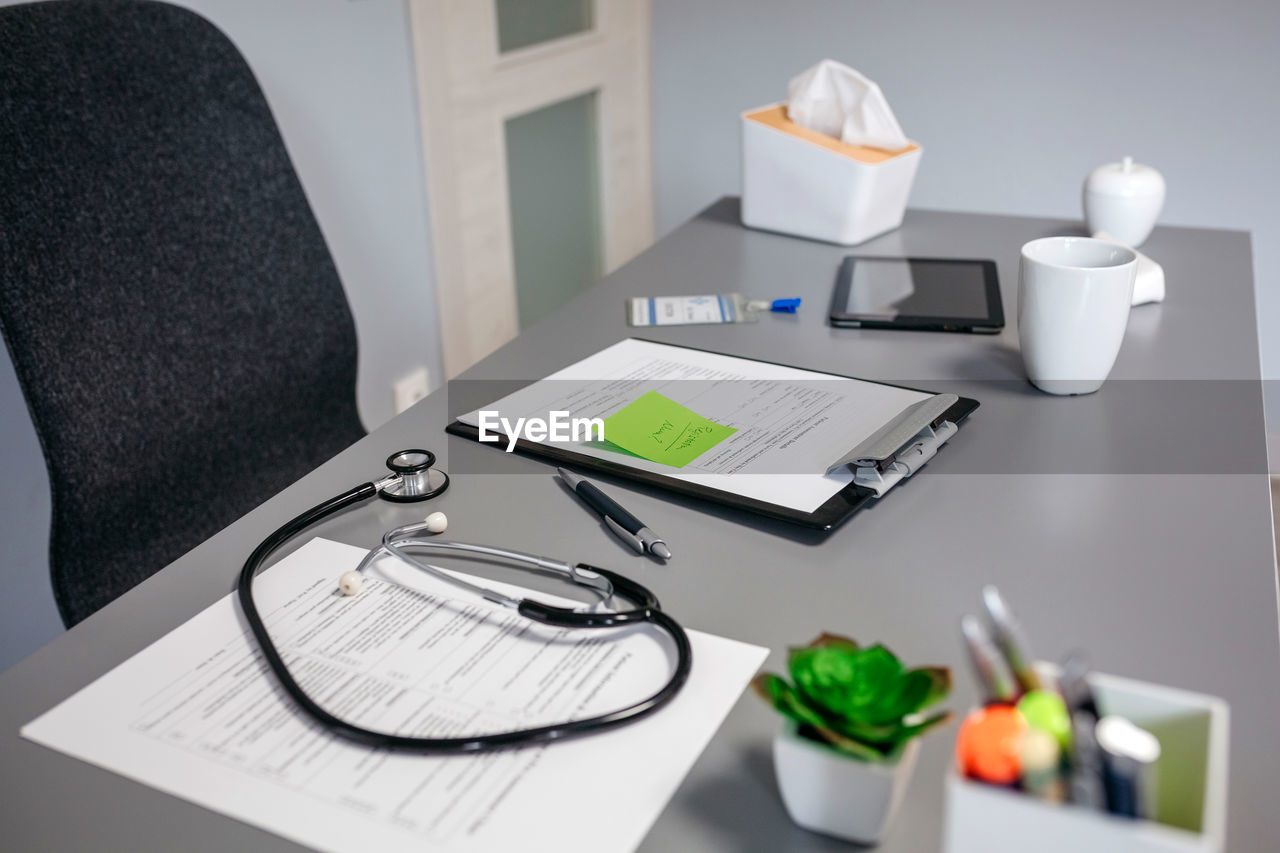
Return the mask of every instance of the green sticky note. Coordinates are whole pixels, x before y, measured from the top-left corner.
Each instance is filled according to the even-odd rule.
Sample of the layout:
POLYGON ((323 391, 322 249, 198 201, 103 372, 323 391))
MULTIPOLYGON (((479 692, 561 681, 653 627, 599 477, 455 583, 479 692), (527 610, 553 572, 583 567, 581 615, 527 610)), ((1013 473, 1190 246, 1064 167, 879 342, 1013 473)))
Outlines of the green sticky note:
POLYGON ((645 459, 678 468, 684 466, 737 431, 709 420, 656 392, 650 391, 604 421, 604 436, 605 440, 645 459))

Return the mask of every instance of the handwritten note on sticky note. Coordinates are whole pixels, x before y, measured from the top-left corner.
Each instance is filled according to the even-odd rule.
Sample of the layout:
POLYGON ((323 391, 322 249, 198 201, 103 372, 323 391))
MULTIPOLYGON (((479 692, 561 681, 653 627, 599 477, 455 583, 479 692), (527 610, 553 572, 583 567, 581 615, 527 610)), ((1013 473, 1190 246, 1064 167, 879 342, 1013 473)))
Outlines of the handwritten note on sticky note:
POLYGON ((678 468, 684 466, 737 431, 709 420, 656 392, 650 391, 604 421, 604 436, 607 441, 648 460, 678 468))

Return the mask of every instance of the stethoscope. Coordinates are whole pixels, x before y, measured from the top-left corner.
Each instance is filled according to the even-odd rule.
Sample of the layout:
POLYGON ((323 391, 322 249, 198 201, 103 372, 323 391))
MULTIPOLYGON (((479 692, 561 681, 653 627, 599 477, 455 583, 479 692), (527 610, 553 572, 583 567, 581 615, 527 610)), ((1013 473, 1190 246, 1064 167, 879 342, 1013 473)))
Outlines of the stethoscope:
POLYGON ((576 565, 512 550, 475 544, 424 539, 422 535, 443 532, 448 523, 443 513, 432 513, 423 521, 386 531, 379 546, 369 551, 357 568, 339 578, 339 590, 346 596, 361 594, 365 569, 379 558, 388 554, 451 585, 510 609, 533 621, 557 628, 613 628, 648 623, 670 636, 678 657, 671 677, 661 689, 638 702, 607 713, 529 728, 451 738, 427 738, 373 731, 337 717, 314 701, 294 678, 268 632, 253 597, 253 581, 268 556, 304 530, 339 511, 376 495, 386 500, 404 503, 423 501, 440 495, 449 487, 449 476, 434 466, 434 453, 412 448, 391 455, 385 462, 391 473, 381 479, 360 484, 304 512, 274 531, 253 551, 240 573, 237 590, 241 607, 268 666, 291 699, 316 722, 329 732, 369 746, 430 752, 472 752, 547 742, 607 730, 641 719, 668 703, 685 684, 692 666, 692 651, 685 630, 660 608, 658 600, 647 588, 614 572, 580 563, 576 565), (616 594, 636 605, 632 610, 604 611, 598 605, 576 609, 555 606, 532 599, 514 597, 466 580, 416 559, 409 549, 461 553, 525 564, 516 568, 548 574, 591 591, 602 603, 616 594))

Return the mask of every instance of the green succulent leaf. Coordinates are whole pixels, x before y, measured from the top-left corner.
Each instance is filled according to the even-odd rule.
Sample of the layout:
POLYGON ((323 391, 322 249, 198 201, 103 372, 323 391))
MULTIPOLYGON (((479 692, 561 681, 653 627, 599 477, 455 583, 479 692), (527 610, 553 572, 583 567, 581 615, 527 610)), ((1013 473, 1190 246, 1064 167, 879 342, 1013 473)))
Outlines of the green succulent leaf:
POLYGON ((840 720, 831 722, 829 727, 847 737, 869 744, 879 744, 892 743, 903 726, 899 723, 880 725, 867 723, 856 720, 840 720))
POLYGON ((840 733, 847 737, 872 746, 886 753, 891 753, 903 742, 919 735, 950 719, 950 712, 943 711, 923 719, 914 721, 910 724, 898 722, 892 724, 876 726, 851 722, 841 727, 840 733))
POLYGON ((917 710, 929 707, 943 700, 950 694, 952 687, 951 671, 945 667, 924 667, 912 671, 928 674, 931 682, 931 687, 925 699, 917 710))
POLYGON ((843 649, 850 652, 857 652, 860 648, 857 642, 847 636, 832 634, 825 631, 807 645, 810 648, 830 648, 843 649))
POLYGON ((883 761, 886 757, 884 752, 872 746, 846 736, 829 728, 821 726, 814 726, 810 729, 820 736, 828 743, 838 750, 865 761, 872 762, 883 761))
POLYGON ((888 752, 894 751, 904 742, 920 735, 950 720, 952 716, 951 711, 941 711, 922 720, 909 725, 900 726, 897 732, 889 739, 880 745, 888 752))
POLYGON ((810 703, 830 711, 837 710, 844 701, 844 696, 853 671, 852 658, 857 653, 837 648, 822 648, 803 647, 790 649, 788 657, 788 669, 797 691, 810 703))
POLYGON ((817 727, 826 726, 825 720, 813 710, 803 703, 789 684, 779 676, 769 673, 764 673, 755 677, 751 683, 756 693, 782 715, 802 725, 817 727))
POLYGON ((804 648, 794 649, 790 653, 789 667, 796 689, 807 703, 825 711, 824 716, 844 720, 861 720, 866 718, 868 709, 878 702, 891 690, 902 671, 901 663, 883 646, 878 644, 855 652, 843 647, 804 648))
POLYGON ((757 676, 752 682, 753 689, 779 713, 795 722, 804 730, 816 735, 836 749, 865 761, 878 761, 884 758, 883 752, 831 728, 823 718, 805 704, 788 683, 777 675, 766 673, 757 676))
POLYGON ((851 686, 853 696, 851 702, 854 707, 860 710, 873 706, 894 684, 900 678, 903 671, 902 663, 882 644, 876 644, 860 652, 856 657, 854 682, 851 686))
POLYGON ((897 721, 935 703, 947 695, 950 689, 950 672, 945 668, 920 668, 901 673, 886 690, 863 710, 861 718, 870 723, 887 723, 897 721))
POLYGON ((941 711, 928 716, 923 720, 912 725, 904 726, 900 732, 899 739, 904 739, 921 735, 927 731, 949 721, 952 717, 952 711, 941 711))

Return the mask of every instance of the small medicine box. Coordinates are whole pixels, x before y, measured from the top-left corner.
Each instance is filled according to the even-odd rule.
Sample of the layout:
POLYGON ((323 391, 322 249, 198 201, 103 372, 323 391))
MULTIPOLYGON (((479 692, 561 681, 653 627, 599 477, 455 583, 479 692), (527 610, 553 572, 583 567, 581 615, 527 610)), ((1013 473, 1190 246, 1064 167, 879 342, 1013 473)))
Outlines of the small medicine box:
POLYGON ((742 113, 743 172, 742 215, 743 225, 844 245, 855 245, 901 226, 911 188, 923 151, 916 142, 897 152, 856 146, 790 121, 785 104, 776 104, 742 113))

